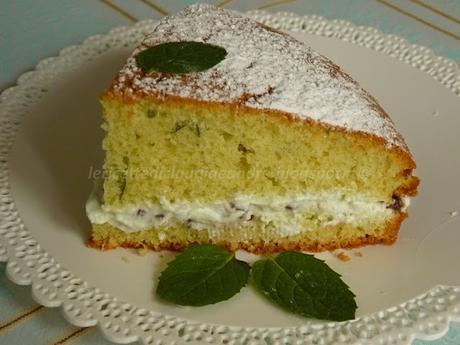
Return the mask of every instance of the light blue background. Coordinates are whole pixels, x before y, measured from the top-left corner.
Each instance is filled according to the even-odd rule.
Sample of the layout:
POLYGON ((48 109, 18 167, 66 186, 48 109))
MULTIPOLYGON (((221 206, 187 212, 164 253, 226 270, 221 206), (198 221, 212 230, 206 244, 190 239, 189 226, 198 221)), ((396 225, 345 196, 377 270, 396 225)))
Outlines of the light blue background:
MULTIPOLYGON (((0 0, 0 90, 12 86, 17 78, 24 72, 32 68, 43 58, 57 54, 62 48, 72 44, 78 44, 91 35, 107 32, 112 27, 131 24, 133 20, 113 9, 101 0, 0 0)), ((450 19, 411 0, 316 0, 282 1, 258 0, 252 1, 236 0, 227 2, 224 7, 245 11, 262 6, 268 6, 267 11, 291 11, 301 14, 314 14, 333 19, 344 19, 359 25, 374 26, 386 33, 396 34, 416 43, 430 47, 439 55, 447 57, 460 64, 460 0, 424 0, 423 2, 457 19, 450 19), (431 28, 430 23, 439 29, 431 28), (416 16, 419 20, 409 17, 416 16)), ((17 287, 5 278, 5 264, 0 264, 0 344, 55 344, 70 336, 66 344, 110 344, 93 328, 77 334, 79 329, 66 323, 60 314, 59 310, 42 308, 35 312, 29 317, 18 321, 13 326, 2 329, 5 324, 37 306, 30 296, 30 287, 17 287)), ((172 13, 195 1, 161 0, 152 1, 163 10, 157 11, 140 0, 109 0, 137 20, 148 18, 160 18, 164 12, 172 13)), ((448 333, 441 339, 434 341, 426 341, 414 340, 413 345, 460 345, 460 323, 452 323, 448 333)), ((215 1, 216 5, 223 1, 215 1)))

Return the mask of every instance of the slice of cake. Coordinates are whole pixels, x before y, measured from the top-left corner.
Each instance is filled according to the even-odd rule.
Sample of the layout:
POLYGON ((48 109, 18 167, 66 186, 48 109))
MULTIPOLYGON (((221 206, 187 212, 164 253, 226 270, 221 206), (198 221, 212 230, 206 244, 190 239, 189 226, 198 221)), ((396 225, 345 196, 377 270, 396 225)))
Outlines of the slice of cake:
POLYGON ((105 249, 119 246, 177 250, 196 243, 214 243, 233 250, 241 248, 254 252, 289 250, 317 251, 379 243, 391 244, 395 241, 401 223, 405 217, 410 196, 416 195, 418 179, 412 175, 415 164, 403 139, 388 116, 376 100, 339 67, 301 42, 234 12, 207 5, 192 5, 179 13, 162 19, 129 58, 109 89, 102 95, 105 161, 103 185, 94 191, 87 204, 87 213, 93 227, 89 246, 105 249), (181 41, 201 63, 213 58, 194 49, 205 45, 221 51, 221 60, 203 71, 173 69, 183 63, 183 52, 167 50, 181 41), (144 61, 150 59, 173 68, 145 68, 144 61))

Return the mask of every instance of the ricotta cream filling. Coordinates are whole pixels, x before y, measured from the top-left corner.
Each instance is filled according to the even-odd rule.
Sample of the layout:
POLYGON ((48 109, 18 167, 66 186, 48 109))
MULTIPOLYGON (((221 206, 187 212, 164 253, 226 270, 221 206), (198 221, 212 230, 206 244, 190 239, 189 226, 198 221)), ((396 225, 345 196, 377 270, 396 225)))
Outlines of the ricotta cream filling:
MULTIPOLYGON (((383 202, 362 194, 347 195, 342 191, 333 191, 313 193, 307 193, 300 195, 263 197, 247 195, 236 195, 230 200, 222 200, 213 202, 185 201, 178 201, 172 202, 163 198, 156 203, 146 203, 115 208, 101 204, 101 189, 96 187, 87 202, 86 209, 89 220, 94 224, 102 224, 107 223, 126 232, 135 232, 157 227, 170 226, 180 223, 185 224, 191 229, 201 230, 206 229, 213 232, 224 229, 224 225, 241 225, 256 220, 267 225, 272 224, 282 234, 287 236, 296 234, 306 230, 301 225, 307 218, 322 226, 334 225, 342 223, 364 224, 370 220, 379 219, 384 219, 392 215, 394 211, 383 202)), ((409 198, 404 198, 402 202, 404 211, 409 203, 409 198)))

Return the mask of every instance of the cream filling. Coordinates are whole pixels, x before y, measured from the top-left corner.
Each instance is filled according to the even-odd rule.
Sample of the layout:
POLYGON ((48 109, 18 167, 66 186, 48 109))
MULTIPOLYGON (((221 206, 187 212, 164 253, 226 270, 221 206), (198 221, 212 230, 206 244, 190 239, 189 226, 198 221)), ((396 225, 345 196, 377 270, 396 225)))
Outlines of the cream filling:
MULTIPOLYGON (((333 191, 313 193, 307 193, 300 195, 263 197, 247 195, 236 195, 230 200, 224 200, 212 202, 186 201, 179 201, 171 202, 166 199, 162 198, 156 203, 149 202, 137 205, 128 205, 116 208, 101 204, 101 191, 97 186, 86 203, 86 210, 89 220, 94 224, 102 224, 107 223, 126 232, 135 232, 157 227, 170 226, 180 223, 185 224, 191 229, 200 230, 205 229, 214 233, 228 225, 243 225, 255 220, 267 225, 271 224, 284 236, 294 235, 306 230, 301 225, 307 216, 321 226, 329 226, 343 223, 364 224, 371 220, 384 219, 392 215, 394 211, 385 203, 365 195, 359 194, 348 195, 341 191, 333 191)), ((402 212, 409 206, 409 198, 403 198, 402 203, 402 212)))

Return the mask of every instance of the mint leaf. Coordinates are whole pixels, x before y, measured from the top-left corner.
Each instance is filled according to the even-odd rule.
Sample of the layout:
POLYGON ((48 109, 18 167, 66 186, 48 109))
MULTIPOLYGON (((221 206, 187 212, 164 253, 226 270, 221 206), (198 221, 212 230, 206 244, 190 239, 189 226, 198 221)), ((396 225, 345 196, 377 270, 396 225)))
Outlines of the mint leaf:
POLYGON ((224 48, 210 44, 190 41, 191 42, 167 42, 148 48, 136 55, 135 59, 138 65, 146 72, 150 72, 154 71, 178 74, 197 72, 209 69, 224 59, 227 53, 224 48))
POLYGON ((248 279, 250 267, 246 262, 240 261, 235 258, 234 254, 229 252, 218 246, 209 244, 210 245, 196 245, 185 250, 169 263, 167 268, 161 273, 157 289, 157 293, 161 298, 180 305, 195 306, 201 306, 216 303, 228 299, 240 291, 242 287, 246 285, 248 279))
POLYGON ((282 307, 294 313, 313 318, 338 321, 354 319, 357 306, 354 299, 355 295, 350 291, 348 286, 342 281, 339 275, 327 266, 324 261, 317 259, 313 256, 296 252, 285 252, 276 257, 257 261, 252 268, 251 279, 256 288, 268 298, 282 307))

